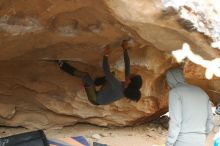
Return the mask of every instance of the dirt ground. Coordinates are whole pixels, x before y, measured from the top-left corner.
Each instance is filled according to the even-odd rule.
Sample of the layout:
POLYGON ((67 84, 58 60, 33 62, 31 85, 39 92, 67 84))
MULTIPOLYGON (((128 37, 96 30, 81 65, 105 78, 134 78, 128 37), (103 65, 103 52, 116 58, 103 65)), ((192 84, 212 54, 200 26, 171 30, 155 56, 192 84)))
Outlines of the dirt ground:
MULTIPOLYGON (((106 128, 94 126, 93 125, 81 124, 75 125, 77 126, 66 127, 62 129, 53 129, 45 130, 46 135, 48 139, 76 136, 81 136, 81 135, 85 136, 88 141, 90 142, 91 146, 93 142, 98 142, 103 144, 107 144, 109 146, 156 146, 164 144, 166 139, 167 133, 167 129, 163 128, 164 127, 160 124, 153 122, 155 123, 148 123, 141 125, 133 127, 119 128, 106 128)), ((12 128, 0 127, 0 137, 11 135, 28 131, 27 129, 21 128, 12 128)), ((208 138, 206 146, 212 146, 213 137, 216 132, 217 132, 216 127, 208 138)))

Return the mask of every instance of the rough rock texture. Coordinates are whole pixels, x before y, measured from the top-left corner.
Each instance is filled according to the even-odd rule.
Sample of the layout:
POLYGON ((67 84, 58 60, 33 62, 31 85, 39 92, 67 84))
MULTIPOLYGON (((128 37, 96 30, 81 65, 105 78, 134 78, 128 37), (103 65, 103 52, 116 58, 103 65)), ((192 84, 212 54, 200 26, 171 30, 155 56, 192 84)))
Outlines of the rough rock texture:
POLYGON ((181 22, 188 26, 191 25, 190 27, 193 29, 198 31, 211 38, 210 42, 213 42, 212 46, 216 48, 220 49, 220 8, 219 4, 220 4, 218 0, 199 0, 201 1, 193 0, 180 0, 182 1, 174 0, 162 0, 162 1, 166 7, 172 7, 177 10, 178 10, 182 19, 181 22))
MULTIPOLYGON (((220 58, 220 51, 216 49, 211 47, 210 43, 210 39, 219 35, 218 33, 219 27, 219 23, 212 23, 212 25, 203 25, 203 27, 192 24, 196 23, 201 24, 201 20, 203 24, 210 19, 214 19, 211 16, 206 19, 200 19, 206 11, 202 9, 201 13, 198 13, 196 18, 193 19, 193 21, 186 20, 182 18, 182 11, 176 11, 173 7, 164 8, 160 0, 150 0, 146 1, 140 0, 133 0, 129 1, 123 0, 110 0, 107 1, 115 15, 116 15, 119 21, 135 30, 139 34, 142 39, 146 40, 154 45, 158 49, 163 51, 168 52, 182 48, 182 44, 186 42, 190 44, 191 48, 194 53, 199 55, 203 58, 208 60, 212 60, 216 58, 220 58), (205 30, 209 30, 209 34, 204 33, 211 37, 211 38, 207 38, 203 34, 196 31, 191 31, 192 26, 201 32, 201 29, 205 30)), ((212 80, 206 80, 204 75, 205 73, 205 69, 197 65, 190 62, 191 61, 185 61, 187 62, 184 66, 184 71, 190 82, 200 86, 207 91, 214 102, 220 101, 219 98, 219 78, 215 78, 212 80)), ((176 0, 163 0, 169 2, 181 3, 180 8, 185 8, 180 1, 176 0)), ((193 11, 200 11, 198 10, 194 10, 195 7, 192 7, 192 13, 191 17, 195 17, 193 11)), ((201 2, 212 3, 205 0, 201 2)), ((210 11, 207 15, 214 12, 210 11)), ((209 5, 206 7, 214 7, 209 5)), ((198 8, 202 8, 199 5, 198 8)), ((217 18, 216 22, 219 20, 217 18)), ((190 2, 190 0, 187 1, 190 2)))
MULTIPOLYGON (((104 126, 123 126, 136 124, 156 117, 167 111, 167 99, 168 89, 164 75, 168 68, 178 65, 170 54, 170 51, 181 48, 183 42, 188 42, 192 47, 195 52, 210 60, 220 55, 218 50, 211 48, 203 35, 196 32, 189 32, 177 22, 179 18, 177 13, 163 9, 162 3, 158 0, 150 0, 146 1, 142 0, 64 0, 1 0, 0 5, 0 73, 0 124, 10 126, 23 126, 29 128, 56 128, 74 124, 80 122, 84 122, 104 126), (142 75, 144 82, 142 89, 142 99, 138 103, 130 102, 126 98, 106 106, 95 106, 89 103, 83 89, 80 79, 71 76, 61 71, 53 60, 58 59, 68 60, 72 65, 83 71, 88 71, 94 77, 102 75, 101 65, 102 53, 102 47, 107 44, 110 44, 111 50, 110 61, 112 68, 115 72, 117 77, 123 80, 123 64, 122 51, 120 47, 120 41, 129 37, 131 37, 135 40, 129 52, 131 57, 132 68, 132 72, 137 73, 142 75)), ((201 73, 195 78, 199 72, 191 72, 198 67, 187 64, 185 66, 186 75, 191 73, 196 84, 203 85, 204 78, 200 79, 201 73)), ((220 90, 218 80, 208 81, 213 90, 220 90)))
POLYGON ((220 86, 220 82, 219 78, 215 77, 211 80, 207 80, 205 77, 205 69, 200 66, 196 65, 189 61, 186 61, 184 68, 184 71, 185 75, 189 80, 188 79, 189 83, 191 83, 197 85, 204 89, 209 95, 213 103, 215 104, 219 102, 220 102, 220 86))

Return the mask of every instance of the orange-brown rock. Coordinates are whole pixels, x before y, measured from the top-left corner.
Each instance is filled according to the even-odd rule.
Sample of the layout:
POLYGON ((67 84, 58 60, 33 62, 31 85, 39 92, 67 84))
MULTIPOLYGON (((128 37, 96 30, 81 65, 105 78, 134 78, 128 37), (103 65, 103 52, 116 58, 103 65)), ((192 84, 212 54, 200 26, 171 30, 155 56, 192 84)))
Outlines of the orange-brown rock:
POLYGON ((206 90, 209 95, 211 99, 215 104, 219 102, 220 100, 219 93, 220 95, 220 86, 219 88, 220 83, 220 79, 218 77, 214 76, 212 80, 207 80, 205 76, 205 73, 206 69, 187 60, 184 66, 184 73, 189 82, 193 84, 197 85, 201 87, 205 90, 206 90))
MULTIPOLYGON (((205 37, 201 34, 196 32, 190 32, 180 25, 178 21, 179 17, 177 13, 165 11, 162 4, 159 0, 154 1, 132 0, 129 1, 121 0, 31 0, 1 0, 0 5, 0 106, 0 125, 13 126, 21 126, 29 128, 57 128, 78 123, 89 123, 102 126, 123 126, 136 124, 157 117, 167 111, 167 102, 168 88, 165 79, 165 71, 171 67, 178 65, 170 54, 170 51, 181 48, 183 42, 187 42, 192 45, 193 51, 208 59, 217 57, 220 53, 215 49, 211 48, 205 37), (134 42, 130 50, 131 64, 132 72, 142 75, 143 79, 142 96, 141 100, 137 103, 129 101, 125 98, 105 106, 95 106, 89 103, 88 101, 80 79, 69 75, 61 71, 54 60, 60 59, 66 60, 74 66, 83 71, 89 72, 93 78, 103 75, 101 66, 103 46, 110 44, 111 51, 110 58, 111 67, 119 79, 124 80, 124 67, 122 55, 122 51, 120 47, 121 40, 129 38, 133 38, 134 42)), ((200 81, 201 74, 199 69, 193 72, 198 67, 193 65, 185 64, 185 70, 192 73, 193 79, 190 80, 201 86, 205 83, 200 81)), ((205 86, 206 90, 213 90, 217 91, 215 97, 219 96, 218 80, 214 80, 209 83, 209 87, 205 86)))

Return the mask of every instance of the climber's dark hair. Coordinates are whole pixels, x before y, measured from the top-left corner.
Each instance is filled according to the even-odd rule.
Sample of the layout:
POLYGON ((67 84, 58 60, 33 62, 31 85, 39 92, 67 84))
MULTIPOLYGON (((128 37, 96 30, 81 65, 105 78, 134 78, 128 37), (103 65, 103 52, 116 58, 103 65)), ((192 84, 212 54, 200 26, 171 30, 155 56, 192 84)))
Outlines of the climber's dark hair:
POLYGON ((136 102, 140 100, 141 96, 141 93, 139 89, 141 88, 142 84, 142 79, 140 75, 134 75, 130 78, 130 82, 126 88, 125 87, 124 93, 125 97, 133 101, 137 101, 136 102))
POLYGON ((142 87, 142 77, 139 75, 135 75, 130 78, 130 82, 128 86, 128 87, 132 88, 130 87, 134 88, 139 89, 142 87))
POLYGON ((125 97, 133 101, 139 102, 138 101, 140 100, 141 96, 141 91, 140 93, 139 89, 131 87, 132 86, 128 86, 124 91, 124 93, 125 97))

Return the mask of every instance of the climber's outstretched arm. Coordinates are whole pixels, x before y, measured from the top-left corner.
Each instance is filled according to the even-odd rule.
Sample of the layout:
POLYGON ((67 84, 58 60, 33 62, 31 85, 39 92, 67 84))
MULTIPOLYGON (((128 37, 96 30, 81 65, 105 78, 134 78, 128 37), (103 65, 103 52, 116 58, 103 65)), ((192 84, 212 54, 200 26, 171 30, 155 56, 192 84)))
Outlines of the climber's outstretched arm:
POLYGON ((127 78, 130 74, 130 59, 128 53, 128 49, 129 49, 128 45, 128 41, 127 40, 123 40, 122 45, 124 57, 125 69, 125 77, 127 78))

